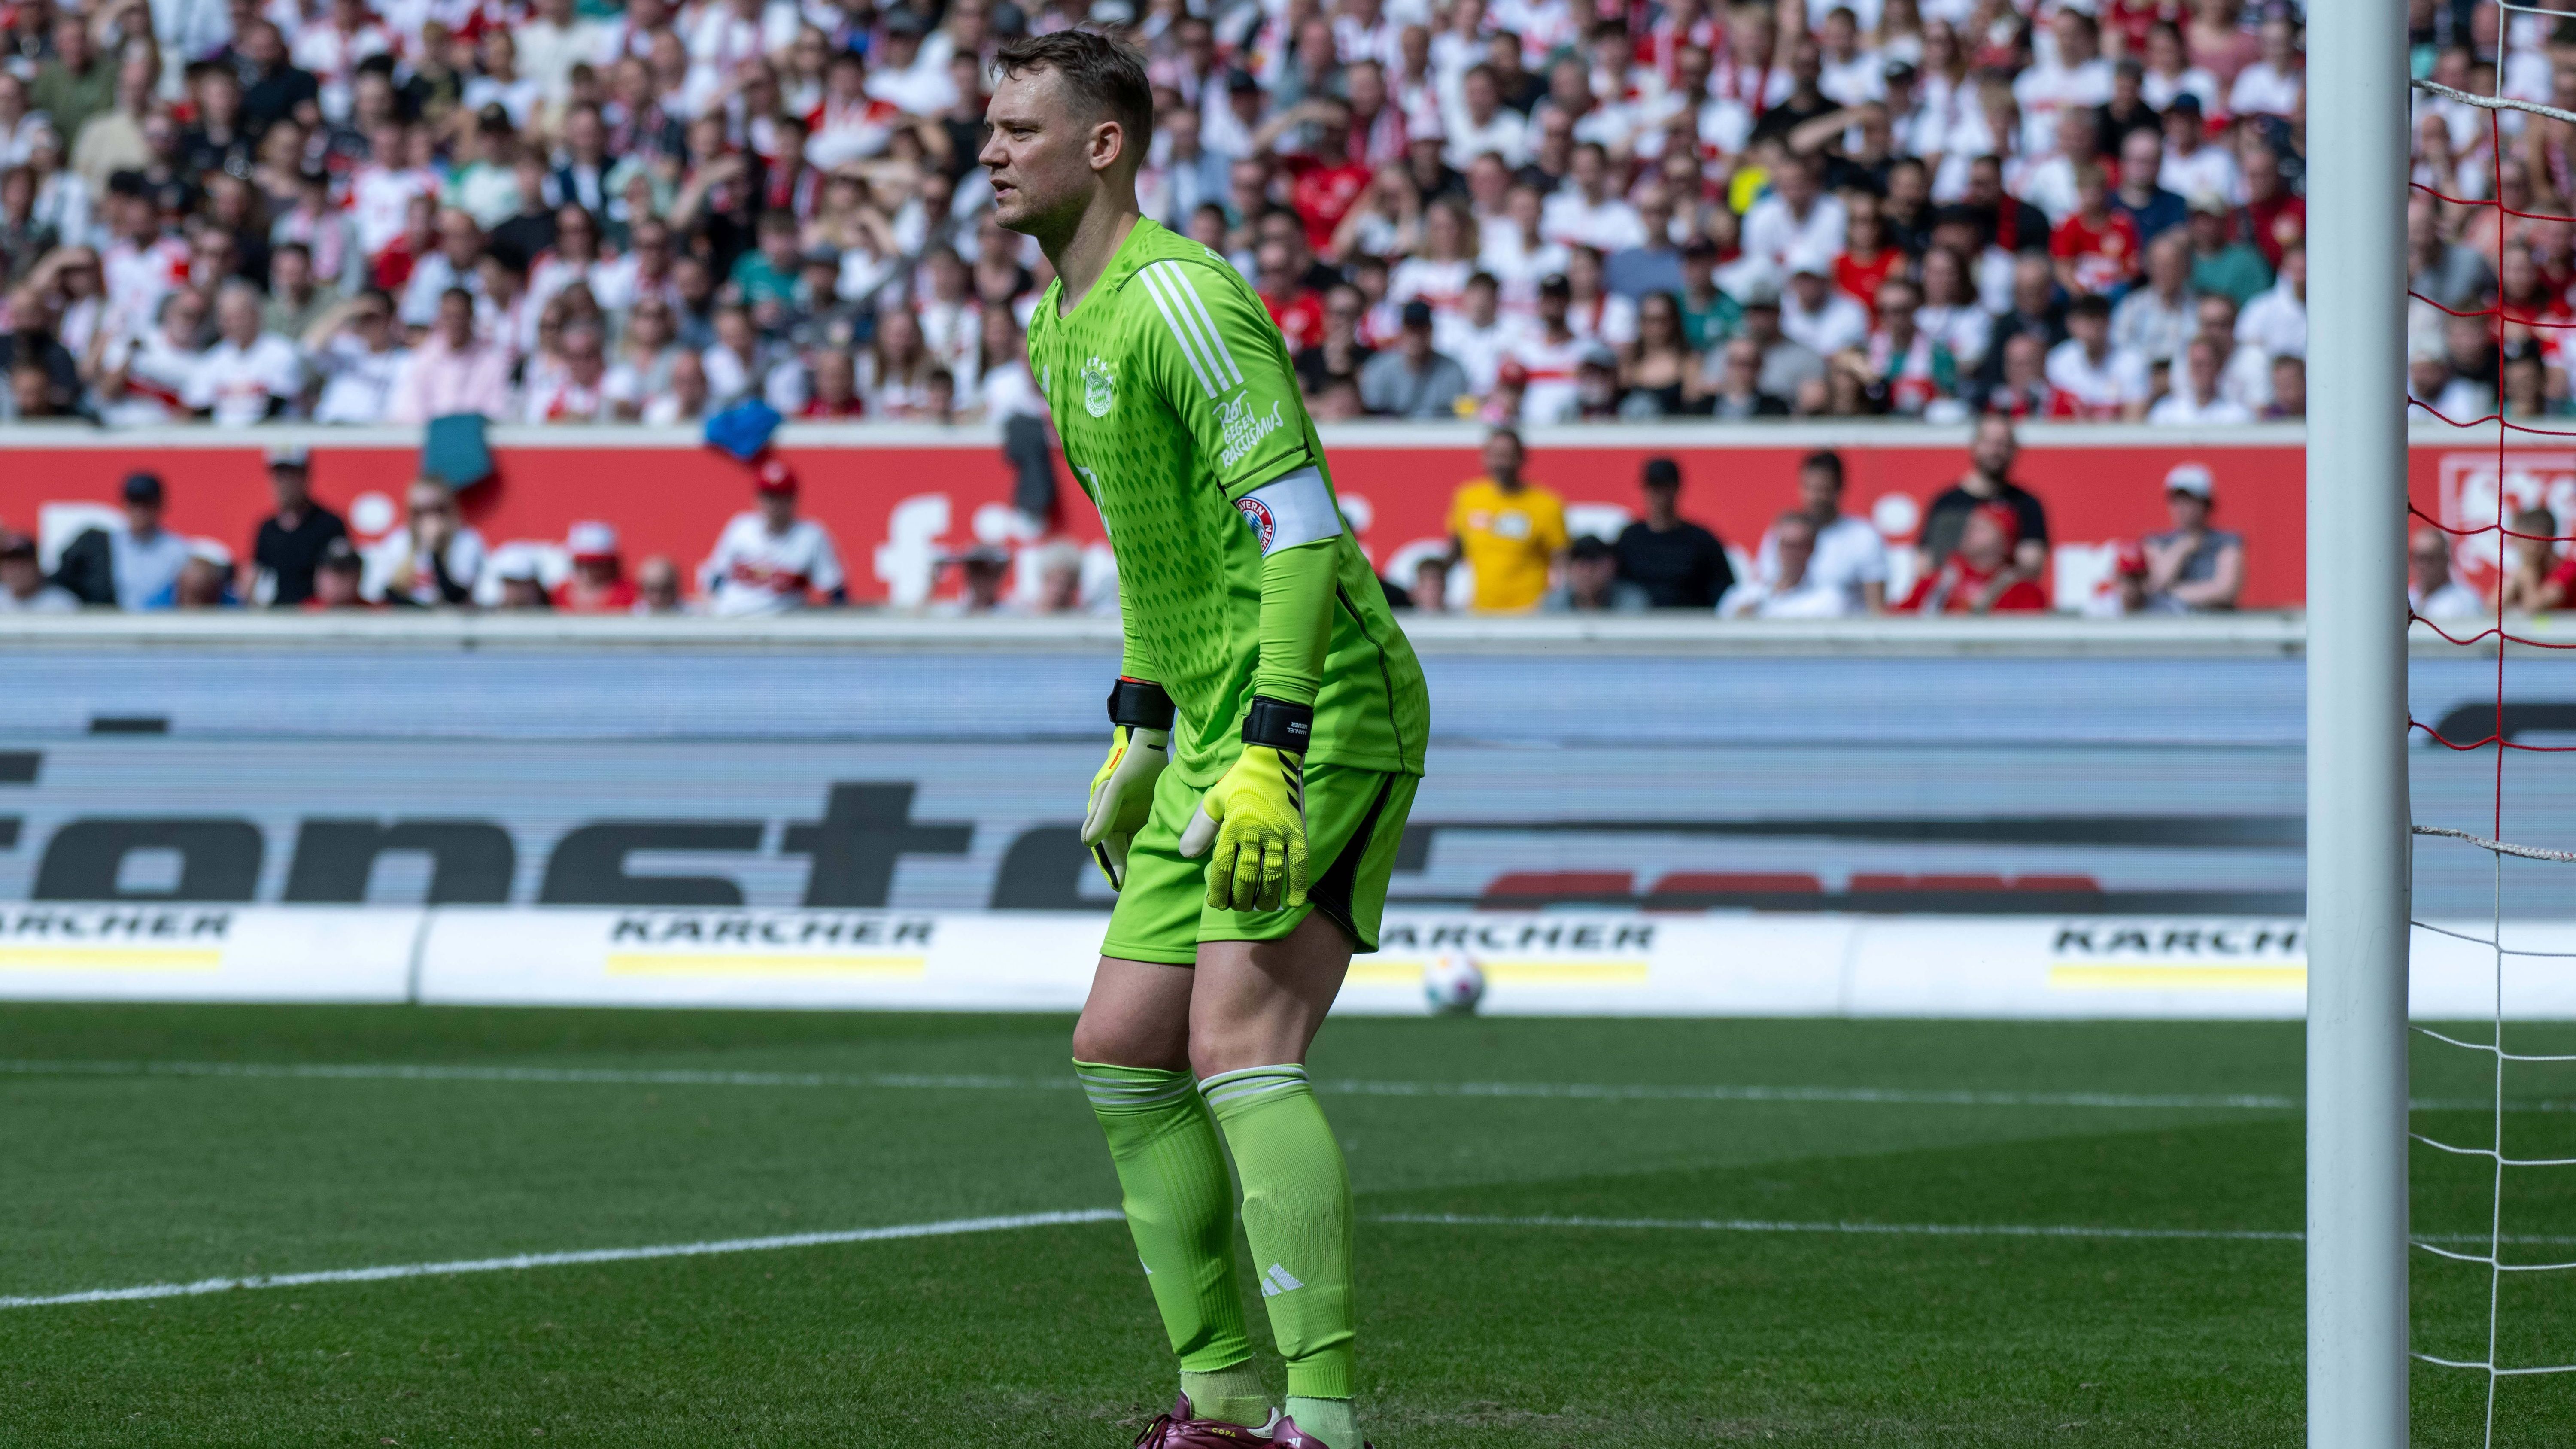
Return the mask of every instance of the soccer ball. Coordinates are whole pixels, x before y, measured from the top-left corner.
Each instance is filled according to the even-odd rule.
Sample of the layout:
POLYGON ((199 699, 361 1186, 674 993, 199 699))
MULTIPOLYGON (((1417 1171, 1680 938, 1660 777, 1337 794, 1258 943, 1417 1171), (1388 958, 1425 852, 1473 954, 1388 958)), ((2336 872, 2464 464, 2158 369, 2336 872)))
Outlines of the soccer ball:
POLYGON ((1423 976, 1424 995, 1429 1008, 1433 1014, 1472 1014, 1477 1010, 1486 988, 1484 975, 1474 960, 1463 953, 1450 952, 1437 955, 1426 965, 1423 976))

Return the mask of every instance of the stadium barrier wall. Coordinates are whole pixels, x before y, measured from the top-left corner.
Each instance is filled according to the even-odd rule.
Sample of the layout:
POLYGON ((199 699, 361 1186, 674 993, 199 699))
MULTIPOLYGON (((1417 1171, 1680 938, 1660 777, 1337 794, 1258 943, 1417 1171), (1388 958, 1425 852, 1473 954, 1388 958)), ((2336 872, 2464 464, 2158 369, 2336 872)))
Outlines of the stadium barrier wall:
MULTIPOLYGON (((0 907, 0 998, 15 1000, 400 1003, 458 1006, 1074 1011, 1082 1004, 1101 933, 1099 915, 807 910, 44 906, 0 907)), ((1883 1016, 1930 1018, 2296 1018, 2303 1012, 2306 960, 2302 922, 2278 918, 1875 918, 1831 913, 1672 915, 1599 911, 1490 912, 1391 911, 1378 954, 1357 959, 1337 1010, 1368 1015, 1422 1014, 1421 970, 1438 953, 1463 953, 1478 961, 1490 982, 1485 1011, 1510 1015, 1883 1016)), ((2495 983, 2481 919, 2417 933, 2412 1012, 2425 1019, 2487 1016, 2495 983)), ((2531 967, 2521 957, 2507 974, 2509 1014, 2519 1019, 2576 1017, 2576 973, 2531 967)), ((2517 951, 2576 950, 2576 924, 2518 924, 2507 937, 2517 951)))
MULTIPOLYGON (((850 614, 750 623, 435 615, 229 615, 0 620, 0 996, 1039 1008, 1076 1005, 1110 898, 1073 835, 1081 789, 1100 751, 1100 689, 1116 664, 1115 622, 897 619, 850 614)), ((2303 854, 2301 625, 2252 616, 2100 622, 2058 619, 1711 625, 1692 620, 1416 620, 1435 707, 1429 773, 1397 863, 1389 949, 1354 974, 1352 1010, 1414 1010, 1420 959, 1445 943, 1490 963, 1497 1011, 2294 1015, 2303 854)), ((2414 669, 2412 712, 2469 738, 2493 728, 2493 664, 2447 648, 2414 669)), ((2484 829, 2493 815, 2491 766, 2425 743, 2410 753, 2419 819, 2484 829)), ((2495 885, 2483 852, 2431 841, 2420 850, 2416 909, 2435 920, 2484 921, 2495 885)), ((2576 728, 2576 659, 2517 659, 2505 731, 2537 741, 2576 728)), ((2427 937, 2419 1008, 2482 1011, 2486 952, 2427 937)), ((2576 930, 2576 905, 2540 870, 2506 880, 2512 933, 2576 930)), ((2576 817, 2571 790, 2535 772, 2508 804, 2531 823, 2576 817)), ((2525 986, 2517 957, 2515 1009, 2557 1010, 2548 972, 2525 986)))
MULTIPOLYGON (((369 540, 396 526, 404 485, 415 475, 419 436, 404 429, 168 429, 105 433, 36 426, 0 436, 0 523, 38 531, 52 549, 112 509, 124 473, 150 467, 170 484, 170 526, 241 551, 269 506, 261 449, 288 440, 313 447, 315 491, 369 540)), ((1689 481, 1685 510, 1743 551, 1794 498, 1797 461, 1813 448, 1837 448, 1850 466, 1847 510, 1870 517, 1892 541, 1913 538, 1925 504, 1963 472, 1967 431, 1909 423, 1573 427, 1532 430, 1532 476, 1567 496, 1575 531, 1614 532, 1635 506, 1641 461, 1658 453, 1679 458, 1689 481)), ((2019 476, 2050 507, 2058 605, 2076 607, 2110 568, 2110 545, 2167 527, 2161 483, 2172 466, 2198 461, 2217 477, 2218 523, 2248 538, 2246 607, 2294 606, 2303 596, 2302 430, 2293 423, 2214 431, 2044 424, 2026 427, 2019 476)), ((1014 480, 988 427, 788 425, 776 446, 805 481, 805 508, 835 533, 854 600, 913 605, 953 590, 938 561, 970 543, 1026 544, 1026 530, 1007 505, 1014 480)), ((556 547, 573 521, 603 517, 619 526, 628 563, 658 553, 693 568, 731 515, 748 506, 748 470, 682 429, 496 428, 497 477, 467 493, 466 514, 491 542, 556 547)), ((1455 425, 1345 425, 1324 430, 1339 489, 1368 552, 1389 577, 1409 577, 1411 560, 1444 539, 1451 489, 1478 471, 1476 429, 1455 425)), ((2419 508, 2464 526, 2488 520, 2497 497, 2576 508, 2576 452, 2517 446, 2501 479, 2494 446, 2466 432, 2421 439, 2411 462, 2419 508)), ((1096 516, 1063 479, 1060 530, 1091 546, 1101 541, 1096 516)), ((2493 568, 2463 549, 2462 570, 2483 583, 2493 568)), ((1033 576, 1012 585, 1033 595, 1033 576)))

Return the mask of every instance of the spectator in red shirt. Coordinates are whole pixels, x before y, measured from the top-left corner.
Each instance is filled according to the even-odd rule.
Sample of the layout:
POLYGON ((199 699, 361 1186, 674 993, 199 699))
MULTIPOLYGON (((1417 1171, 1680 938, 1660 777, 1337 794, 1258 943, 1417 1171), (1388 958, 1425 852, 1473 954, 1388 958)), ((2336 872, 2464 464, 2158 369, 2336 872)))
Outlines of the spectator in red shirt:
POLYGON ((1316 251, 1329 250, 1335 230, 1369 187, 1373 173, 1367 165, 1353 158, 1350 143, 1351 112, 1347 103, 1335 97, 1317 96, 1274 115, 1254 136, 1255 151, 1267 150, 1288 129, 1299 126, 1309 127, 1309 142, 1300 151, 1282 156, 1283 168, 1292 179, 1291 202, 1304 224, 1308 245, 1316 251))
POLYGON ((2078 208, 2056 227, 2049 244, 2059 283, 2071 292, 2107 294, 2136 276, 2141 248, 2137 224, 2127 215, 2111 208, 2108 178, 2100 166, 2088 163, 2076 169, 2078 208))
POLYGON ((2287 244, 2304 239, 2304 201, 2287 188, 2281 175, 2279 154, 2259 134, 2249 131, 2240 151, 2242 168, 2248 202, 2240 211, 2242 221, 2238 230, 2262 252, 2267 263, 2277 271, 2287 244))
POLYGON ((1879 198, 1867 191, 1853 190, 1845 200, 1847 214, 1844 249, 1833 263, 1833 281, 1841 291, 1864 302, 1869 307, 1873 328, 1878 324, 1877 300, 1882 284, 1908 261, 1903 252, 1888 242, 1879 198))
POLYGON ((636 584, 623 577, 616 530, 605 522, 587 521, 574 524, 567 533, 567 546, 573 565, 571 573, 552 596, 553 607, 573 613, 632 612, 637 598, 636 584))
POLYGON ((1297 270, 1294 250, 1288 243, 1275 239, 1261 242, 1256 249, 1256 289, 1275 324, 1279 327, 1291 355, 1320 344, 1326 331, 1322 301, 1315 291, 1305 285, 1297 270))
POLYGON ((2038 585, 2011 565, 2019 529, 2013 508, 1999 502, 1981 505, 1969 513, 1963 524, 1958 546, 1938 570, 1920 579, 1901 607, 1905 612, 1982 614, 2002 612, 2041 612, 2048 604, 2038 585))

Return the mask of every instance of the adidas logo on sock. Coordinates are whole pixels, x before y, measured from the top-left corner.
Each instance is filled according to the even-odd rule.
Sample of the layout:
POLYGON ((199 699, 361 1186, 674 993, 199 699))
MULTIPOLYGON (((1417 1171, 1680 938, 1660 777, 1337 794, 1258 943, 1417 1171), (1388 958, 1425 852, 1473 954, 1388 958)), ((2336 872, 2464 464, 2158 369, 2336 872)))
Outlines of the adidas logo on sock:
POLYGON ((1302 1288, 1304 1284, 1289 1273, 1282 1265, 1274 1263, 1261 1278, 1263 1297, 1269 1298, 1302 1288))

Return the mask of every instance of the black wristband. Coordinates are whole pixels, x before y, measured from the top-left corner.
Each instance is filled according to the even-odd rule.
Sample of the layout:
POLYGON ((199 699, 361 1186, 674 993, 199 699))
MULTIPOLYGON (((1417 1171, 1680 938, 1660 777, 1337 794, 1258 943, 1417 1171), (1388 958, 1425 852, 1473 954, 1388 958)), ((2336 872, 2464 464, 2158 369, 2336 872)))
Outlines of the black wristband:
POLYGON ((1242 741, 1302 755, 1309 749, 1314 711, 1312 706, 1256 695, 1251 702, 1242 732, 1242 741))
POLYGON ((1169 731, 1176 716, 1175 705, 1166 691, 1157 683, 1122 676, 1117 680, 1107 698, 1108 715, 1113 725, 1169 731))

